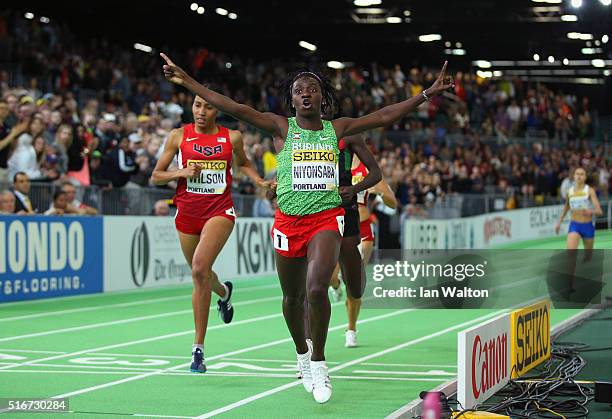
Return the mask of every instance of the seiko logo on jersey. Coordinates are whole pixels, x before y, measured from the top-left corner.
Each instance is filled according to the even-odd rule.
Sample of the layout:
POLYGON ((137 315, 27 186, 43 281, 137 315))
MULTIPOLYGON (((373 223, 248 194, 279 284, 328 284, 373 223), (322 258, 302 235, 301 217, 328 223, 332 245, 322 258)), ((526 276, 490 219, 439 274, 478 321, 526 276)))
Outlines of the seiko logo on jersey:
POLYGON ((292 160, 295 162, 306 162, 310 161, 315 162, 330 162, 335 163, 336 159, 336 154, 332 151, 294 151, 292 154, 292 160))
POLYGON ((196 144, 193 145, 193 150, 198 153, 208 157, 211 156, 222 153, 223 149, 223 145, 209 146, 203 146, 196 144))

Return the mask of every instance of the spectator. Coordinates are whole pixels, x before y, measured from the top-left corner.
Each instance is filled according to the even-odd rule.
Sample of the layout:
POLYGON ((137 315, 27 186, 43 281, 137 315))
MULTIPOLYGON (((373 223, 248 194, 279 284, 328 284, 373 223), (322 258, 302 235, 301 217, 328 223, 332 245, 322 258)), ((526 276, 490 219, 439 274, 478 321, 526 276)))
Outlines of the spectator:
POLYGON ((45 211, 44 215, 56 215, 75 214, 74 209, 68 206, 66 193, 61 190, 57 190, 53 196, 53 201, 49 209, 45 211))
POLYGON ((102 173, 104 178, 109 179, 115 188, 127 187, 130 188, 139 187, 139 186, 130 182, 130 177, 135 174, 138 170, 135 159, 136 157, 134 152, 130 150, 130 142, 128 138, 124 136, 121 140, 117 148, 108 153, 103 163, 102 173))
POLYGON ((266 196, 267 195, 265 190, 261 188, 258 188, 257 193, 257 198, 254 202, 253 207, 253 217, 274 217, 274 211, 272 207, 272 203, 270 201, 266 196))
POLYGON ((14 176, 17 172, 23 172, 27 174, 30 179, 40 179, 42 176, 36 157, 36 152, 33 146, 33 139, 42 134, 44 131, 45 126, 40 114, 36 114, 30 121, 28 125, 28 129, 17 138, 16 146, 7 163, 10 178, 14 176))
POLYGON ((170 209, 167 200, 159 200, 155 202, 153 211, 153 215, 158 216, 168 216, 170 211, 170 209))
POLYGON ((25 214, 25 211, 16 211, 15 205, 16 201, 15 195, 10 191, 7 190, 0 192, 0 214, 25 214))
POLYGON ((27 214, 33 214, 37 212, 37 209, 33 207, 32 203, 29 197, 30 189, 30 181, 27 174, 23 172, 18 172, 14 175, 13 182, 14 194, 16 198, 15 208, 15 212, 19 214, 22 210, 27 214))
POLYGON ((105 188, 112 187, 110 180, 106 179, 103 174, 102 165, 102 153, 97 150, 92 152, 90 163, 90 181, 92 185, 100 186, 105 188))
POLYGON ((67 181, 63 183, 61 189, 66 195, 67 206, 71 209, 70 213, 74 213, 82 215, 97 215, 98 211, 94 208, 84 204, 76 198, 76 187, 70 182, 67 181))
MULTIPOLYGON (((15 144, 15 140, 21 136, 27 129, 29 124, 25 122, 13 127, 7 134, 8 126, 4 125, 0 128, 0 184, 7 183, 9 178, 8 161, 15 144)), ((2 108, 2 104, 0 102, 0 109, 2 108)))

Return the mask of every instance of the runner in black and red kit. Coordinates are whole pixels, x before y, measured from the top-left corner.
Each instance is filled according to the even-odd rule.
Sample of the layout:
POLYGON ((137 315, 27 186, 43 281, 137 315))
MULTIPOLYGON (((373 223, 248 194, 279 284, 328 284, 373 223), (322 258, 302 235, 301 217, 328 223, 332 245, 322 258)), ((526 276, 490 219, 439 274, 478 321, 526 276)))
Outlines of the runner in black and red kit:
POLYGON ((230 191, 232 179, 231 170, 232 158, 240 169, 260 187, 268 188, 271 182, 264 182, 244 153, 241 133, 216 124, 217 110, 200 97, 195 97, 192 109, 195 123, 171 131, 159 160, 152 175, 152 182, 159 185, 178 180, 174 201, 177 208, 175 223, 184 256, 192 268, 193 288, 192 299, 195 327, 195 338, 192 350, 191 372, 206 372, 203 345, 206 332, 212 290, 219 296, 218 309, 224 323, 230 323, 233 316, 233 308, 230 301, 233 287, 231 282, 221 283, 212 268, 217 257, 230 235, 236 218, 230 191), (177 170, 167 171, 172 159, 177 156, 177 170))

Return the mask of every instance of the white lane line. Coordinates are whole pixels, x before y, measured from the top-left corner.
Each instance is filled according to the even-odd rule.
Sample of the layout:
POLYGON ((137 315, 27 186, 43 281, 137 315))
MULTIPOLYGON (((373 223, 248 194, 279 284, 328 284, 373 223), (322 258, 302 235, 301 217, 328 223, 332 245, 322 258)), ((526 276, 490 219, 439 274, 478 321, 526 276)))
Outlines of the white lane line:
MULTIPOLYGON (((282 363, 289 363, 294 364, 297 362, 294 360, 283 360, 271 359, 249 358, 224 358, 221 360, 226 361, 248 362, 261 362, 282 363)), ((339 364, 339 362, 336 362, 328 361, 328 364, 339 364)))
MULTIPOLYGON (((11 336, 0 338, 0 342, 4 342, 43 336, 46 336, 54 334, 79 331, 130 323, 141 321, 181 315, 194 313, 191 308, 189 309, 176 311, 136 317, 125 319, 110 321, 66 328, 26 334, 11 336)), ((247 305, 272 301, 282 299, 278 296, 274 296, 242 302, 237 302, 233 305, 240 307, 247 305)), ((217 307, 211 307, 211 311, 217 307)))
POLYGON ((45 351, 33 350, 13 349, 0 349, 0 353, 9 352, 27 353, 44 354, 63 354, 68 352, 52 351, 45 351))
POLYGON ((94 355, 113 356, 122 357, 151 358, 168 359, 172 359, 187 360, 191 358, 188 356, 172 356, 168 355, 146 354, 137 354, 115 353, 99 352, 95 352, 94 355))
POLYGON ((457 365, 451 365, 429 364, 411 364, 391 363, 363 363, 360 365, 369 366, 378 366, 401 367, 423 367, 444 368, 457 368, 457 365))
MULTIPOLYGON (((151 376, 163 374, 168 371, 175 371, 190 365, 190 362, 165 369, 164 372, 151 372, 132 377, 127 378, 73 391, 65 394, 54 396, 54 398, 69 397, 105 388, 132 381, 146 378, 151 376)), ((206 358, 208 362, 216 359, 220 359, 239 354, 269 347, 285 343, 292 342, 292 337, 282 339, 233 351, 206 358)), ((361 320, 360 324, 376 321, 414 311, 413 309, 406 309, 391 312, 361 320)), ((343 324, 330 328, 329 331, 341 330, 345 328, 348 324, 343 324)), ((267 316, 268 317, 277 317, 282 316, 282 312, 277 315, 267 316)), ((343 302, 339 302, 334 305, 344 304, 343 302)))
MULTIPOLYGON (((59 374, 82 375, 132 375, 139 374, 138 372, 122 371, 97 371, 75 370, 40 370, 12 370, 0 371, 0 373, 24 373, 49 374, 54 375, 59 374)), ((391 377, 360 376, 332 375, 332 379, 349 380, 382 381, 409 381, 436 382, 445 381, 445 378, 435 378, 391 377)), ((204 375, 207 377, 235 377, 272 378, 295 379, 295 374, 281 374, 259 373, 219 372, 209 371, 204 375)), ((196 374, 186 371, 183 372, 178 371, 174 372, 166 372, 158 374, 161 377, 167 376, 172 377, 178 376, 187 377, 192 377, 195 379, 206 379, 196 374)))
MULTIPOLYGON (((98 300, 98 299, 119 296, 129 296, 133 295, 139 297, 138 293, 145 293, 148 295, 159 293, 166 291, 181 290, 179 289, 191 290, 191 283, 180 284, 167 286, 161 286, 156 288, 140 289, 118 291, 114 291, 105 293, 83 294, 63 297, 53 298, 52 300, 58 302, 68 302, 88 298, 98 300)), ((23 306, 27 308, 38 304, 49 303, 52 299, 46 298, 40 299, 0 303, 0 307, 4 307, 23 306)), ((254 286, 242 288, 238 288, 241 292, 245 291, 249 292, 253 290, 273 288, 278 288, 280 292, 280 286, 277 280, 269 280, 274 282, 273 284, 254 286)), ((252 279, 232 279, 234 285, 244 282, 254 281, 252 279)))
POLYGON ((184 295, 159 298, 122 303, 89 307, 84 307, 78 308, 36 313, 25 315, 10 317, 0 318, 0 322, 4 322, 44 317, 77 313, 86 312, 104 309, 123 307, 128 307, 141 305, 181 299, 185 300, 189 296, 186 294, 184 295))
MULTIPOLYGON (((386 354, 392 352, 411 346, 442 335, 454 330, 458 329, 501 313, 503 311, 497 311, 447 328, 431 334, 417 338, 372 354, 358 358, 329 369, 330 373, 337 371, 386 354)), ((203 414, 197 417, 197 419, 209 418, 229 411, 245 405, 252 402, 283 391, 301 384, 299 380, 257 394, 225 406, 203 414)))
MULTIPOLYGON (((65 353, 58 355, 45 358, 37 359, 18 364, 20 365, 29 365, 45 361, 86 354, 129 346, 137 344, 147 343, 164 339, 178 337, 194 333, 192 329, 185 331, 156 336, 115 344, 107 345, 99 347, 82 350, 70 353, 65 353)), ((235 321, 229 324, 223 324, 212 326, 207 328, 208 331, 224 328, 266 320, 278 317, 282 317, 282 313, 276 313, 278 314, 267 315, 239 321, 235 321)), ((332 303, 332 306, 336 306, 343 305, 343 302, 332 303)), ((13 367, 4 367, 0 366, 0 370, 2 370, 13 367)), ((247 301, 240 304, 243 305, 247 305, 247 301)), ((412 311, 415 309, 408 309, 404 311, 412 311)), ((367 322, 367 319, 361 322, 367 322)), ((342 327, 346 327, 345 323, 342 327)), ((253 303, 255 300, 251 300, 253 303)), ((290 339, 286 339, 288 342, 290 339)))
MULTIPOLYGON (((107 345, 95 348, 91 348, 70 353, 67 353, 29 361, 19 364, 20 365, 30 365, 50 360, 65 358, 73 356, 111 349, 112 349, 144 343, 191 334, 194 334, 193 329, 185 331, 147 338, 115 344, 107 345)), ((208 327, 207 331, 230 327, 276 318, 282 316, 282 312, 277 314, 267 315, 244 320, 230 323, 232 324, 222 324, 208 327)), ((7 369, 11 367, 0 367, 0 370, 7 369)))
POLYGON ((378 374, 401 375, 409 375, 432 376, 457 376, 457 372, 450 372, 438 370, 422 371, 421 372, 417 371, 393 371, 371 370, 354 370, 353 373, 364 374, 378 374))

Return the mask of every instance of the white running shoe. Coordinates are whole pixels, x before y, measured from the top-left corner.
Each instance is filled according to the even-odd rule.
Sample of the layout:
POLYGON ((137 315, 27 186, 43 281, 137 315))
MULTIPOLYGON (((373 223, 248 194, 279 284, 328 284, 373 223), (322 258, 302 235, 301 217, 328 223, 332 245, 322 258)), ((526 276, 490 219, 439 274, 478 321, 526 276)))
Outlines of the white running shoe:
MULTIPOLYGON (((299 361, 298 362, 296 365, 296 371, 297 369, 296 375, 297 379, 302 379, 302 374, 300 370, 299 361)), ((306 339, 307 347, 308 345, 308 349, 312 354, 313 348, 313 344, 311 339, 306 339)))
POLYGON ((311 370, 311 363, 310 359, 312 355, 312 351, 310 346, 308 352, 304 354, 297 354, 297 362, 298 374, 302 381, 303 386, 308 393, 312 392, 313 386, 313 382, 311 370))
POLYGON ((339 288, 334 288, 334 287, 330 285, 329 290, 330 288, 330 292, 334 301, 335 302, 336 302, 340 301, 343 295, 342 287, 340 283, 338 287, 339 288))
POLYGON ((326 403, 331 398, 332 392, 332 387, 328 371, 328 368, 325 361, 311 361, 310 366, 312 375, 313 387, 312 392, 315 400, 319 403, 326 403))
POLYGON ((357 332, 352 330, 346 330, 345 335, 345 347, 350 348, 356 347, 358 346, 357 341, 357 332))

